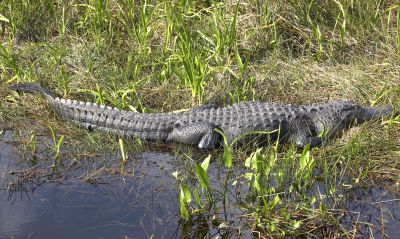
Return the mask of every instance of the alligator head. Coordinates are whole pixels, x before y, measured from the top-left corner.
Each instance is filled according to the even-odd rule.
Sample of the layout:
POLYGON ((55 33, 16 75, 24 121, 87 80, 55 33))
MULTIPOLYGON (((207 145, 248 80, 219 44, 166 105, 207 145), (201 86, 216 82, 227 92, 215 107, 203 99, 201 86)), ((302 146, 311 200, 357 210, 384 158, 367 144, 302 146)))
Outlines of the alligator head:
POLYGON ((313 121, 316 127, 316 132, 321 135, 327 138, 334 138, 340 136, 346 130, 353 126, 357 126, 366 122, 379 119, 383 117, 391 116, 393 110, 391 106, 381 107, 363 107, 353 102, 349 101, 334 101, 329 103, 311 106, 307 108, 313 115, 313 121))

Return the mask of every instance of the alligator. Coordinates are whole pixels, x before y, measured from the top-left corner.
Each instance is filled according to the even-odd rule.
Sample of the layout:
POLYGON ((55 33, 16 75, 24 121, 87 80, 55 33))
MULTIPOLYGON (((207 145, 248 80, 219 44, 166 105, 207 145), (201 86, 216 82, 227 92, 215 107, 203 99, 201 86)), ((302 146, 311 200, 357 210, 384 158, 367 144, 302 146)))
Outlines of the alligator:
POLYGON ((263 144, 275 142, 282 143, 294 143, 300 150, 306 146, 313 147, 321 147, 331 139, 339 137, 345 130, 368 121, 389 116, 394 113, 392 107, 363 107, 348 100, 339 100, 307 105, 298 105, 257 102, 243 102, 225 107, 219 107, 215 105, 205 105, 182 112, 158 113, 139 113, 131 111, 126 111, 111 107, 88 102, 59 98, 37 83, 26 83, 11 86, 11 90, 34 93, 41 93, 47 100, 54 110, 61 118, 72 122, 91 131, 96 130, 127 138, 139 138, 145 140, 173 141, 197 146, 202 149, 211 149, 217 147, 223 143, 235 143, 237 138, 242 138, 242 142, 248 140, 263 144))

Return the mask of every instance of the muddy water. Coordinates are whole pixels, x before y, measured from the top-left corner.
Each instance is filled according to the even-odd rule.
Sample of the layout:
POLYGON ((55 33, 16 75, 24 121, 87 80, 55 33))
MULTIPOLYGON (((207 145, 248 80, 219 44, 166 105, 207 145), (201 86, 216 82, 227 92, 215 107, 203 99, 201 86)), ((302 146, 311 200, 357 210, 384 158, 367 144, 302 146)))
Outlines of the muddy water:
POLYGON ((151 167, 147 164, 154 164, 155 160, 162 162, 166 165, 174 158, 166 154, 144 153, 137 156, 136 161, 146 159, 145 163, 138 163, 132 171, 132 175, 125 176, 120 174, 101 179, 94 184, 73 177, 64 179, 60 182, 53 182, 48 176, 32 182, 27 182, 17 191, 6 190, 12 180, 9 175, 14 171, 18 172, 19 168, 17 162, 18 158, 13 147, 3 139, 0 143, 0 189, 0 238, 148 238, 153 235, 157 238, 173 238, 178 236, 178 210, 175 180, 166 170, 156 166, 151 167), (131 176, 136 173, 139 176, 131 176))

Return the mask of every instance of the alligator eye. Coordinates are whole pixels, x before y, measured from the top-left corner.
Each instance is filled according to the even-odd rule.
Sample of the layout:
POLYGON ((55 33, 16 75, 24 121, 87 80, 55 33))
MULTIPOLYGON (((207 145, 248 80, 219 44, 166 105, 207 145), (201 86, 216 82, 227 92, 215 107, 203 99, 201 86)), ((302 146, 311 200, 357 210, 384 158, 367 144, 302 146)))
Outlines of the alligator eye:
POLYGON ((354 110, 354 108, 352 107, 343 107, 341 110, 345 111, 354 110))

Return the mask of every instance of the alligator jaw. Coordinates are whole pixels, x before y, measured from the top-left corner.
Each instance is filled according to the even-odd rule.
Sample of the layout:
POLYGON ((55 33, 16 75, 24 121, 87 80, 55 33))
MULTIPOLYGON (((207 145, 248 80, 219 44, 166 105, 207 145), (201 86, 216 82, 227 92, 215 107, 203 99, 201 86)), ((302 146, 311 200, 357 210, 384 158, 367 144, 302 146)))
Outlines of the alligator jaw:
POLYGON ((372 120, 379 119, 383 117, 387 117, 391 115, 393 111, 393 109, 390 105, 385 107, 363 107, 359 109, 356 115, 355 121, 355 125, 359 125, 372 120))

